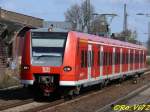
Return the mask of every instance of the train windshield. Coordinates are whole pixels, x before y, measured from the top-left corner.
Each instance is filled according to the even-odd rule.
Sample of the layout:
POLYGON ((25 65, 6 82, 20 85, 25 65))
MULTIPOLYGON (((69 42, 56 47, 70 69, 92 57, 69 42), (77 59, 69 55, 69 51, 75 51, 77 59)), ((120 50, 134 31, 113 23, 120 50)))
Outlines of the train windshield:
POLYGON ((63 62, 63 58, 65 46, 67 35, 67 33, 45 32, 32 32, 32 63, 33 65, 48 66, 60 66, 62 63, 63 62))

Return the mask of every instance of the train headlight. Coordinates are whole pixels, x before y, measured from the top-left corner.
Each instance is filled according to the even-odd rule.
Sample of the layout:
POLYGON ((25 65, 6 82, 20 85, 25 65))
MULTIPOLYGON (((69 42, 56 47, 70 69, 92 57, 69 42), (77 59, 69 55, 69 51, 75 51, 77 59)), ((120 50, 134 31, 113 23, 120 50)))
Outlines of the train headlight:
POLYGON ((72 70, 72 67, 68 66, 66 66, 62 69, 67 72, 68 72, 72 70))
POLYGON ((29 70, 30 68, 30 66, 29 65, 26 65, 22 66, 22 69, 25 70, 29 70))

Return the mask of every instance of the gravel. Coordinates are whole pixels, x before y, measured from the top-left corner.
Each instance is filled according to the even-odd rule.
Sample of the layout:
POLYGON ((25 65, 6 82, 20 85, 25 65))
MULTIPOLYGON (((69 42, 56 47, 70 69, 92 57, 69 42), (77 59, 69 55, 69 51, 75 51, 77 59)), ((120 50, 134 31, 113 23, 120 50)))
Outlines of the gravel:
POLYGON ((125 81, 121 84, 114 84, 102 89, 101 92, 96 93, 98 94, 89 95, 89 97, 86 97, 79 100, 74 101, 76 102, 66 103, 62 104, 64 105, 57 106, 53 108, 43 110, 42 112, 74 112, 93 112, 97 110, 114 101, 124 96, 138 88, 146 84, 150 81, 150 74, 146 74, 148 75, 143 75, 142 77, 138 78, 138 83, 133 85, 132 80, 129 80, 125 81))

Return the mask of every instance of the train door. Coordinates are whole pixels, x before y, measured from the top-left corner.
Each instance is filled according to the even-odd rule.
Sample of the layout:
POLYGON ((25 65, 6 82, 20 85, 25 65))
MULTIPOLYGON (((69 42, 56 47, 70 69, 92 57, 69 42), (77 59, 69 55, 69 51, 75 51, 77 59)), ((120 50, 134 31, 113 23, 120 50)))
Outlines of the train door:
POLYGON ((88 78, 87 73, 87 44, 85 43, 80 43, 79 47, 80 45, 79 50, 79 57, 78 55, 79 59, 79 67, 80 65, 79 69, 79 73, 78 80, 84 80, 88 78))
POLYGON ((97 62, 98 58, 98 55, 97 57, 98 53, 98 49, 99 51, 98 45, 94 44, 93 43, 92 48, 91 57, 92 55, 91 59, 92 63, 91 61, 91 77, 94 78, 98 77, 99 76, 98 72, 99 74, 99 69, 97 65, 98 65, 98 60, 97 62))
POLYGON ((94 58, 93 57, 92 44, 88 44, 88 80, 91 80, 92 72, 92 67, 94 63, 92 63, 94 58))

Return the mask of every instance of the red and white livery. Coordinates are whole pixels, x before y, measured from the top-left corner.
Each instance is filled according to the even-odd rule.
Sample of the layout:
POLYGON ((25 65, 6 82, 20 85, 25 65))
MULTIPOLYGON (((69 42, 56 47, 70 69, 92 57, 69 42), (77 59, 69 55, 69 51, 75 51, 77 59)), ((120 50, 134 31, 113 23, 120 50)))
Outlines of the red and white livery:
POLYGON ((77 32, 73 31, 66 32, 62 31, 53 31, 49 32, 45 27, 41 29, 33 29, 27 32, 25 37, 25 41, 22 59, 21 80, 22 84, 29 85, 39 85, 45 92, 49 93, 54 91, 58 87, 66 87, 70 88, 75 87, 87 86, 95 84, 102 84, 108 81, 120 78, 131 75, 143 73, 146 68, 146 48, 142 46, 107 38, 77 32))

